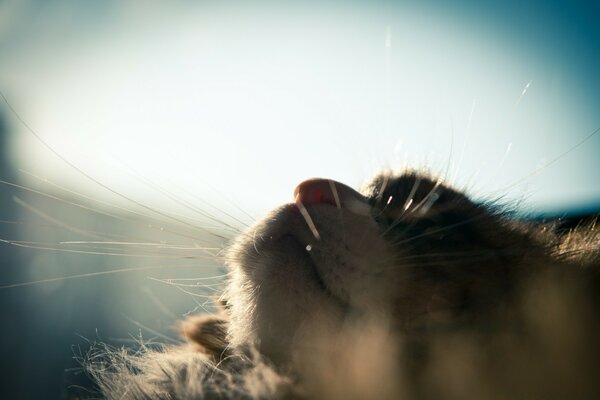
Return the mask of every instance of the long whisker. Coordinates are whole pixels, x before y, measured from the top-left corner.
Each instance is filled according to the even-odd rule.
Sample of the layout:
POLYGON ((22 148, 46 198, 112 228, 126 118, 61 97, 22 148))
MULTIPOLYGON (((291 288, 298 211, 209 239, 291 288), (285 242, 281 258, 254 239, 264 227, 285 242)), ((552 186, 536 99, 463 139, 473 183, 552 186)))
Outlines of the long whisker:
POLYGON ((439 195, 437 195, 436 191, 443 181, 443 179, 439 178, 436 182, 434 186, 422 200, 408 213, 413 213, 417 211, 426 204, 431 203, 425 211, 421 210, 421 214, 423 214, 434 204, 430 201, 432 197, 435 197, 434 202, 439 198, 439 195))
MULTIPOLYGON (((58 202, 72 206, 98 214, 137 225, 145 228, 149 228, 194 240, 201 241, 205 241, 207 239, 196 236, 186 234, 179 231, 164 228, 164 226, 159 226, 152 224, 144 223, 138 220, 110 213, 79 203, 61 198, 42 191, 38 190, 22 185, 6 181, 0 179, 0 184, 2 184, 13 187, 47 198, 54 200, 58 202)), ((130 212, 143 218, 153 220, 152 217, 132 211, 130 212)))
MULTIPOLYGON (((166 190, 159 185, 151 181, 143 176, 131 166, 127 166, 132 172, 135 177, 140 180, 148 186, 180 205, 210 220, 228 228, 237 233, 241 233, 241 230, 216 218, 188 201, 166 190)), ((235 220, 243 226, 247 228, 249 225, 220 210, 219 211, 235 220)))
MULTIPOLYGON (((389 182, 390 176, 390 174, 386 172, 383 176, 383 181, 379 189, 376 199, 375 205, 378 209, 381 202, 383 199, 383 194, 389 182)), ((389 203, 389 201, 388 200, 388 204, 385 205, 384 208, 385 209, 389 203)))
MULTIPOLYGON (((214 300, 214 295, 204 295, 206 294, 195 293, 184 288, 179 285, 170 285, 172 286, 178 290, 186 294, 196 298, 202 298, 210 301, 214 300)), ((197 304, 202 307, 204 306, 199 304, 197 304)), ((212 290, 215 291, 217 290, 212 290)))
MULTIPOLYGON (((89 180, 107 191, 137 206, 174 221, 195 230, 205 230, 188 223, 187 222, 155 208, 142 203, 113 189, 79 168, 56 150, 47 142, 30 126, 26 122, 12 106, 0 89, 0 96, 6 104, 9 110, 26 129, 31 134, 53 154, 71 168, 76 171, 89 180)), ((223 239, 227 239, 227 238, 212 232, 207 232, 223 239)))
POLYGON ((130 322, 140 328, 149 332, 158 337, 176 344, 182 344, 183 342, 182 340, 178 340, 170 337, 159 332, 142 324, 141 323, 130 318, 123 314, 121 315, 128 320, 130 322))
MULTIPOLYGON (((210 188, 210 189, 243 214, 249 218, 252 223, 256 221, 255 217, 245 210, 223 193, 215 188, 214 186, 207 182, 199 178, 197 179, 202 182, 203 186, 210 188)), ((208 206, 239 222, 243 225, 248 225, 234 217, 224 212, 218 208, 202 199, 188 192, 191 196, 191 197, 208 206)), ((192 175, 192 169, 185 163, 183 163, 183 169, 192 175)))
POLYGON ((3 285, 0 286, 0 289, 4 289, 21 287, 37 285, 46 283, 57 282, 67 280, 78 279, 97 276, 107 275, 121 273, 141 271, 145 270, 160 269, 165 269, 170 267, 161 265, 159 266, 150 266, 138 267, 124 268, 112 270, 86 273, 53 278, 44 279, 13 284, 3 285))
POLYGON ((347 243, 346 236, 346 232, 344 218, 342 211, 341 203, 337 189, 337 188, 333 180, 328 180, 328 183, 333 195, 337 210, 338 210, 337 215, 340 223, 342 238, 342 243, 345 247, 347 243))
MULTIPOLYGON (((57 227, 53 224, 34 223, 27 221, 4 220, 0 220, 0 224, 6 224, 26 226, 38 228, 53 228, 57 227)), ((94 235, 101 238, 108 238, 112 240, 123 239, 130 239, 133 237, 130 235, 120 235, 112 233, 113 234, 108 235, 103 232, 96 231, 92 230, 76 228, 90 235, 94 235)))
POLYGON ((594 131, 570 148, 566 151, 555 157, 548 162, 541 166, 537 168, 533 171, 509 185, 503 188, 498 190, 497 192, 503 193, 517 186, 532 177, 539 174, 540 172, 554 164, 587 142, 595 136, 600 132, 600 126, 594 130, 594 131))
MULTIPOLYGON (((73 247, 77 250, 85 249, 91 254, 94 250, 105 255, 118 255, 130 257, 153 257, 167 259, 196 259, 200 258, 219 259, 218 253, 220 249, 216 248, 212 249, 208 248, 189 248, 188 251, 194 250, 205 254, 207 255, 203 257, 193 253, 179 252, 173 253, 168 250, 183 250, 178 248, 154 247, 150 248, 143 246, 140 248, 134 247, 137 253, 126 251, 128 249, 121 247, 113 247, 98 245, 79 244, 75 243, 69 244, 65 244, 62 242, 58 244, 62 247, 55 247, 56 250, 65 248, 61 246, 73 247)), ((40 243, 24 242, 29 244, 40 245, 40 243)), ((43 242, 41 245, 45 245, 43 242)))
POLYGON ((407 197, 405 202, 401 210, 401 216, 409 209, 412 204, 414 200, 414 196, 420 185, 421 181, 421 177, 417 177, 417 178, 414 183, 408 196, 407 197))
POLYGON ((101 236, 86 230, 80 229, 60 221, 54 218, 35 207, 17 197, 18 196, 13 196, 13 201, 22 207, 44 219, 50 222, 54 225, 65 229, 69 231, 83 235, 89 237, 99 239, 106 238, 106 236, 101 236))
POLYGON ((530 87, 533 82, 533 80, 529 80, 524 87, 522 91, 515 104, 515 108, 519 105, 521 101, 527 93, 530 87))
POLYGON ((331 190, 334 197, 334 200, 338 209, 341 209, 341 204, 339 196, 337 189, 333 180, 328 180, 328 184, 329 184, 331 190))
MULTIPOLYGON (((441 184, 441 180, 438 180, 432 190, 412 209, 408 213, 402 212, 402 214, 392 222, 388 228, 382 233, 382 236, 386 234, 393 229, 400 223, 405 219, 405 217, 421 208, 420 214, 422 215, 426 213, 434 204, 439 198, 439 196, 436 192, 437 187, 441 184)), ((412 227, 418 222, 415 220, 405 228, 404 232, 408 231, 412 227)))
POLYGON ((222 280, 231 276, 233 274, 231 273, 226 273, 226 274, 210 276, 206 277, 194 278, 174 278, 168 279, 172 282, 177 282, 184 281, 182 282, 189 281, 194 281, 215 280, 222 280))
POLYGON ((187 288, 192 288, 201 289, 205 288, 213 292, 219 290, 215 288, 223 288, 224 282, 209 284, 200 283, 196 284, 185 284, 174 282, 170 279, 161 279, 150 277, 148 279, 168 285, 173 286, 187 288))
POLYGON ((305 220, 308 226, 316 240, 320 240, 320 235, 310 215, 305 207, 299 199, 297 197, 296 202, 296 204, 301 214, 305 220))
MULTIPOLYGON (((175 185, 177 192, 180 192, 184 193, 195 201, 204 205, 227 217, 243 226, 248 227, 249 224, 236 217, 232 214, 227 212, 220 208, 210 203, 182 187, 175 185)), ((251 216, 251 215, 218 191, 216 192, 232 205, 232 206, 245 215, 250 219, 251 223, 255 223, 255 218, 251 216)), ((221 223, 223 222, 220 219, 217 220, 221 223)))
POLYGON ((110 245, 133 246, 146 246, 151 247, 168 249, 185 250, 199 250, 203 251, 210 250, 218 251, 222 249, 219 247, 205 247, 185 245, 173 244, 162 242, 129 242, 107 241, 63 241, 58 243, 62 245, 64 244, 67 245, 76 244, 74 245, 83 244, 105 244, 110 245))
MULTIPOLYGON (((401 223, 407 214, 406 212, 410 207, 412 203, 414 195, 421 181, 421 177, 418 177, 414 184, 410 194, 403 208, 401 213, 390 225, 387 229, 382 232, 381 236, 383 236, 396 227, 400 223, 401 223)), ((412 209, 408 213, 408 214, 412 213, 421 207, 433 194, 439 186, 441 184, 441 180, 438 180, 434 186, 422 200, 412 209)))
POLYGON ((470 139, 472 121, 474 113, 476 106, 476 99, 474 98, 472 102, 471 108, 468 119, 466 129, 465 140, 464 138, 463 144, 455 170, 451 182, 456 182, 457 176, 460 170, 464 156, 466 151, 467 145, 470 139))
POLYGON ((54 245, 45 243, 10 240, 0 238, 0 242, 18 247, 42 250, 48 250, 60 252, 81 254, 113 256, 136 258, 146 258, 150 256, 157 258, 170 259, 218 259, 218 257, 214 255, 201 256, 181 255, 168 255, 157 253, 138 254, 134 253, 125 253, 102 251, 79 250, 62 248, 54 245))
POLYGON ((446 169, 443 175, 443 180, 446 181, 448 180, 452 164, 453 159, 454 147, 454 140, 455 136, 454 127, 454 123, 452 119, 451 120, 451 136, 449 152, 448 157, 446 164, 446 169))
MULTIPOLYGON (((45 178, 43 178, 33 173, 21 169, 18 171, 42 181, 46 185, 50 185, 70 194, 80 197, 94 203, 99 204, 131 214, 138 216, 146 220, 154 220, 161 224, 170 223, 168 220, 160 219, 154 217, 150 215, 146 214, 114 204, 91 197, 79 192, 71 190, 65 187, 55 183, 45 178)), ((192 224, 183 220, 184 216, 175 215, 166 211, 155 208, 153 209, 160 215, 168 215, 174 218, 170 219, 176 219, 195 230, 202 231, 221 238, 223 237, 211 231, 210 232, 206 226, 196 224, 192 224)), ((232 227, 228 227, 226 228, 232 229, 235 233, 239 233, 239 230, 232 227)), ((218 229, 223 230, 225 226, 221 223, 218 229)))
MULTIPOLYGON (((112 203, 88 196, 82 193, 72 190, 33 173, 19 168, 19 171, 40 181, 46 185, 52 186, 62 191, 84 199, 88 201, 122 211, 128 214, 133 214, 141 217, 146 220, 152 220, 159 221, 159 223, 163 223, 166 221, 157 219, 149 215, 140 213, 137 211, 126 208, 112 203)), ((230 230, 237 234, 241 231, 237 228, 226 226, 217 219, 211 218, 213 221, 218 223, 218 225, 213 227, 205 225, 197 225, 198 227, 207 229, 230 230)), ((206 214, 206 218, 210 218, 210 214, 206 214)), ((198 220, 194 220, 194 222, 205 222, 198 220)), ((180 217, 184 217, 179 215, 178 215, 180 217)))

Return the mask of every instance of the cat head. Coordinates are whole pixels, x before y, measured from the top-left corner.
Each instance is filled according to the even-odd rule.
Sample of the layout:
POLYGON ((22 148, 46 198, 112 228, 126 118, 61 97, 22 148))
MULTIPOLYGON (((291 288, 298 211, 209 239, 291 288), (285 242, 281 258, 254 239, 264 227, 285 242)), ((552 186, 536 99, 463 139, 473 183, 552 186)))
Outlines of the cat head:
POLYGON ((347 327, 375 324, 392 334, 479 322, 497 313, 511 292, 529 240, 526 234, 505 223, 502 216, 491 211, 489 207, 475 203, 460 192, 425 174, 410 171, 399 175, 384 173, 376 177, 359 192, 341 183, 325 179, 312 179, 301 183, 294 192, 295 202, 278 207, 238 239, 228 251, 227 262, 233 273, 225 296, 229 317, 229 338, 233 347, 253 342, 265 354, 276 361, 287 361, 295 352, 302 351, 325 338, 337 337, 347 327))

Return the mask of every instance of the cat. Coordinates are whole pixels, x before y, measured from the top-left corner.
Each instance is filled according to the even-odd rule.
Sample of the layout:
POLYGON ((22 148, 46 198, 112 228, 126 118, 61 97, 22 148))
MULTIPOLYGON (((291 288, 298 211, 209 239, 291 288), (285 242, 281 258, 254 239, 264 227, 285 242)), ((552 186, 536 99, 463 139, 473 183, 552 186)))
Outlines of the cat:
POLYGON ((230 272, 227 287, 219 299, 220 314, 192 316, 178 325, 186 344, 132 354, 124 349, 90 357, 85 365, 107 399, 230 399, 325 398, 329 399, 464 398, 598 398, 600 298, 600 235, 595 218, 570 229, 557 222, 528 221, 497 205, 472 202, 467 195, 425 172, 409 170, 398 173, 382 172, 359 190, 329 179, 310 179, 299 184, 294 191, 294 201, 275 209, 234 241, 224 256, 230 272))

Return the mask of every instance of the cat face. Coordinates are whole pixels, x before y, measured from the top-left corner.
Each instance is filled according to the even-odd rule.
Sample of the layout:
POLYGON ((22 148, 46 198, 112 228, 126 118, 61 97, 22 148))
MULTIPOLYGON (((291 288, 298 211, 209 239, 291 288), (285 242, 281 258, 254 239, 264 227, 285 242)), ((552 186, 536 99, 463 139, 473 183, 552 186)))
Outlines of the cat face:
POLYGON ((234 346, 254 341, 264 353, 276 360, 285 360, 293 351, 314 342, 315 336, 335 335, 344 327, 359 321, 376 321, 394 332, 472 320, 489 315, 510 291, 521 248, 527 247, 527 238, 504 225, 501 219, 463 195, 426 175, 409 172, 398 176, 383 174, 378 176, 360 192, 338 182, 324 179, 314 179, 300 183, 295 191, 295 201, 273 211, 237 241, 228 253, 227 260, 234 273, 227 294, 231 320, 230 336, 234 346))

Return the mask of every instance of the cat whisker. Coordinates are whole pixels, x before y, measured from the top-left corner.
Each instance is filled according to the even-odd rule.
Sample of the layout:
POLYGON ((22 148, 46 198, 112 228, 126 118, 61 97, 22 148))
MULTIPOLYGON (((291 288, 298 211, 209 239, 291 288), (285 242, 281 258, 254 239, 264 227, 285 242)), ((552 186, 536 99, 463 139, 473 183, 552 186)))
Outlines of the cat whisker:
POLYGON ((412 204, 414 199, 414 196, 421 182, 421 178, 417 177, 412 187, 410 192, 407 197, 401 209, 401 213, 400 214, 381 235, 383 236, 392 229, 396 226, 402 221, 405 214, 412 204))
POLYGON ((320 239, 320 235, 311 217, 306 208, 299 199, 297 196, 296 200, 296 204, 301 214, 305 220, 308 226, 316 240, 319 241, 320 239))
POLYGON ((440 197, 436 193, 437 188, 442 184, 442 179, 438 179, 433 187, 421 201, 415 206, 412 209, 410 208, 414 201, 414 196, 421 182, 421 177, 417 177, 409 194, 400 214, 382 234, 382 236, 386 234, 404 220, 405 217, 419 210, 425 204, 429 205, 424 213, 421 209, 421 214, 423 214, 429 210, 438 199, 440 197))
POLYGON ((474 113, 476 106, 476 99, 474 98, 472 102, 471 108, 468 119, 466 129, 465 137, 456 167, 455 166, 455 171, 451 179, 451 182, 456 182, 457 176, 460 170, 464 156, 466 151, 467 145, 470 139, 472 121, 474 113))
MULTIPOLYGON (((391 173, 385 173, 383 176, 383 181, 379 189, 378 194, 376 198, 375 205, 377 209, 381 203, 383 199, 383 194, 385 190, 387 187, 390 177, 391 173)), ((381 212, 383 212, 387 206, 388 206, 391 201, 392 196, 389 196, 389 198, 386 204, 381 212)))
MULTIPOLYGON (((22 185, 10 182, 4 180, 0 180, 0 184, 6 185, 12 187, 32 193, 67 205, 76 207, 97 214, 106 216, 111 218, 141 226, 145 228, 149 228, 163 232, 171 233, 171 234, 199 241, 203 241, 206 240, 196 236, 183 233, 179 231, 170 229, 166 229, 162 226, 154 225, 158 222, 153 218, 147 215, 141 214, 132 210, 125 209, 117 206, 110 206, 135 215, 146 221, 155 221, 152 223, 146 223, 127 217, 122 216, 91 207, 77 202, 61 198, 57 196, 35 189, 22 185)), ((98 201, 94 201, 101 204, 105 202, 98 201)), ((87 196, 80 195, 85 198, 87 196)))
POLYGON ((180 317, 168 307, 165 301, 155 294, 148 286, 145 286, 139 289, 146 295, 155 306, 155 309, 162 311, 170 320, 175 320, 180 317))
POLYGON ((451 118, 450 145, 448 157, 446 163, 446 167, 445 171, 443 175, 440 175, 440 179, 447 181, 449 178, 450 172, 452 165, 453 161, 454 143, 455 134, 454 129, 454 122, 451 118))
POLYGON ((205 289, 215 292, 221 290, 222 290, 224 283, 222 282, 211 284, 197 283, 199 284, 186 284, 174 282, 172 279, 161 279, 150 277, 148 279, 168 285, 182 288, 186 288, 205 289))
POLYGON ((170 267, 163 265, 158 265, 152 266, 133 267, 102 271, 63 276, 61 277, 43 279, 18 283, 4 285, 0 285, 0 289, 6 289, 38 285, 48 283, 92 277, 124 273, 158 269, 166 269, 170 267))
MULTIPOLYGON (((180 255, 169 255, 158 253, 124 253, 104 251, 78 250, 58 247, 54 244, 39 242, 32 242, 13 240, 9 240, 0 238, 0 242, 18 247, 42 250, 48 250, 60 252, 82 254, 126 257, 137 258, 145 258, 150 257, 166 259, 218 259, 218 257, 211 255, 204 256, 180 255)), ((115 250, 119 249, 110 249, 95 247, 91 247, 95 249, 115 250)))
POLYGON ((404 204, 402 207, 402 211, 401 216, 409 209, 412 204, 414 200, 414 196, 419 187, 421 182, 421 178, 419 177, 418 176, 414 183, 409 194, 408 195, 404 204))
POLYGON ((212 259, 220 259, 219 254, 220 248, 183 247, 177 246, 173 246, 169 247, 165 246, 149 247, 150 246, 131 245, 131 247, 137 251, 137 253, 123 252, 128 250, 127 247, 113 247, 102 245, 97 245, 87 244, 83 242, 59 242, 59 248, 63 248, 63 246, 72 247, 76 249, 86 249, 102 251, 106 255, 120 254, 141 257, 148 256, 161 258, 182 259, 195 259, 199 257, 196 252, 206 253, 206 257, 212 259), (184 250, 195 251, 190 254, 184 250), (177 249, 177 253, 172 251, 177 249))
POLYGON ((512 143, 513 142, 509 143, 504 154, 499 163, 498 168, 501 169, 505 162, 508 158, 510 152, 512 148, 512 143))
POLYGON ((182 344, 183 342, 182 340, 178 340, 171 337, 163 334, 155 330, 144 325, 137 321, 130 318, 123 314, 121 315, 130 322, 135 325, 139 328, 149 332, 156 336, 175 344, 182 344))
MULTIPOLYGON (((126 166, 131 172, 133 176, 145 184, 181 206, 215 222, 230 229, 236 233, 241 233, 242 230, 224 222, 222 220, 215 217, 188 201, 172 193, 155 183, 144 177, 131 166, 126 166)), ((248 224, 245 223, 218 209, 217 210, 240 223, 243 227, 247 228, 248 224)))
MULTIPOLYGON (((195 293, 182 287, 183 286, 171 284, 170 286, 172 286, 183 293, 184 293, 193 297, 194 298, 202 298, 208 300, 212 302, 214 299, 214 295, 209 295, 197 293, 195 293)), ((214 292, 219 291, 216 289, 210 289, 214 292)), ((197 303, 199 306, 203 307, 203 306, 197 303)))
MULTIPOLYGON (((439 186, 443 183, 443 179, 439 178, 436 182, 434 186, 428 193, 409 213, 413 213, 417 211, 425 204, 430 202, 431 197, 435 197, 434 201, 430 204, 428 209, 432 206, 434 202, 438 200, 439 196, 436 192, 439 186)), ((423 214, 427 211, 420 213, 423 214)))
MULTIPOLYGON (((79 168, 56 150, 37 133, 33 128, 28 125, 25 121, 13 107, 5 96, 1 90, 0 93, 0 98, 2 98, 9 110, 26 130, 31 134, 45 147, 53 154, 71 168, 79 173, 87 179, 97 185, 109 192, 137 206, 174 221, 178 222, 190 228, 198 230, 199 228, 180 219, 172 216, 167 213, 144 204, 113 189, 79 168)), ((228 239, 212 232, 207 232, 215 236, 224 239, 228 239)), ((0 181, 0 183, 5 183, 5 181, 0 181)))
POLYGON ((431 192, 429 199, 424 203, 422 205, 419 209, 419 205, 415 208, 414 212, 418 209, 420 210, 417 212, 421 215, 425 215, 431 208, 439 198, 439 194, 435 192, 431 192))
POLYGON ((189 245, 171 244, 164 242, 129 242, 107 241, 63 241, 58 243, 61 245, 69 245, 92 244, 109 245, 132 246, 138 246, 151 247, 163 249, 190 250, 209 251, 213 250, 218 251, 222 249, 219 247, 202 247, 193 245, 189 245))
MULTIPOLYGON (((328 180, 329 187, 333 195, 335 204, 338 211, 338 217, 341 228, 342 240, 343 245, 346 246, 347 242, 345 225, 343 215, 341 211, 342 210, 341 203, 337 189, 334 180, 328 180)), ((310 244, 307 245, 307 251, 311 248, 310 244)))
MULTIPOLYGON (((110 234, 103 232, 91 230, 84 230, 80 228, 76 228, 84 233, 88 236, 94 235, 101 238, 105 238, 111 240, 115 240, 122 239, 124 242, 127 238, 130 240, 134 238, 130 235, 120 235, 112 233, 110 234)), ((25 226, 29 227, 33 227, 37 229, 55 228, 58 227, 54 224, 33 223, 28 221, 1 220, 0 220, 0 224, 8 224, 25 226)))
POLYGON ((228 278, 233 275, 232 272, 230 272, 223 274, 204 277, 194 278, 171 278, 170 281, 173 282, 179 282, 198 281, 217 280, 222 281, 227 278, 228 278))
POLYGON ((532 177, 537 175, 547 168, 551 166, 587 142, 597 135, 600 131, 600 126, 592 132, 577 143, 564 152, 560 154, 536 169, 530 173, 517 180, 511 184, 505 187, 500 189, 493 193, 503 193, 517 186, 526 181, 532 177))
POLYGON ((89 237, 99 239, 106 238, 106 236, 90 232, 90 231, 81 229, 62 222, 55 218, 54 218, 35 207, 17 197, 18 196, 13 196, 13 201, 20 206, 37 215, 43 219, 48 221, 55 226, 63 228, 69 231, 83 235, 89 237))
POLYGON ((515 108, 519 105, 521 101, 527 93, 530 87, 533 82, 533 80, 529 80, 525 85, 522 91, 515 104, 515 108))
MULTIPOLYGON (((195 178, 200 182, 202 182, 203 187, 207 187, 209 188, 243 214, 248 217, 252 224, 256 222, 256 218, 248 212, 241 207, 240 207, 238 203, 232 200, 227 196, 208 182, 207 182, 196 176, 195 178)), ((219 208, 211 204, 197 196, 182 188, 182 192, 187 193, 195 200, 208 206, 220 212, 245 226, 248 226, 248 224, 223 211, 219 208)), ((191 174, 193 173, 191 168, 184 161, 183 166, 183 170, 187 171, 191 174)))
POLYGON ((256 253, 260 255, 260 253, 256 244, 256 240, 257 230, 253 230, 252 237, 252 241, 253 247, 256 253))
POLYGON ((339 196, 337 189, 333 180, 328 180, 328 183, 333 195, 336 206, 339 209, 341 209, 341 204, 339 196))

